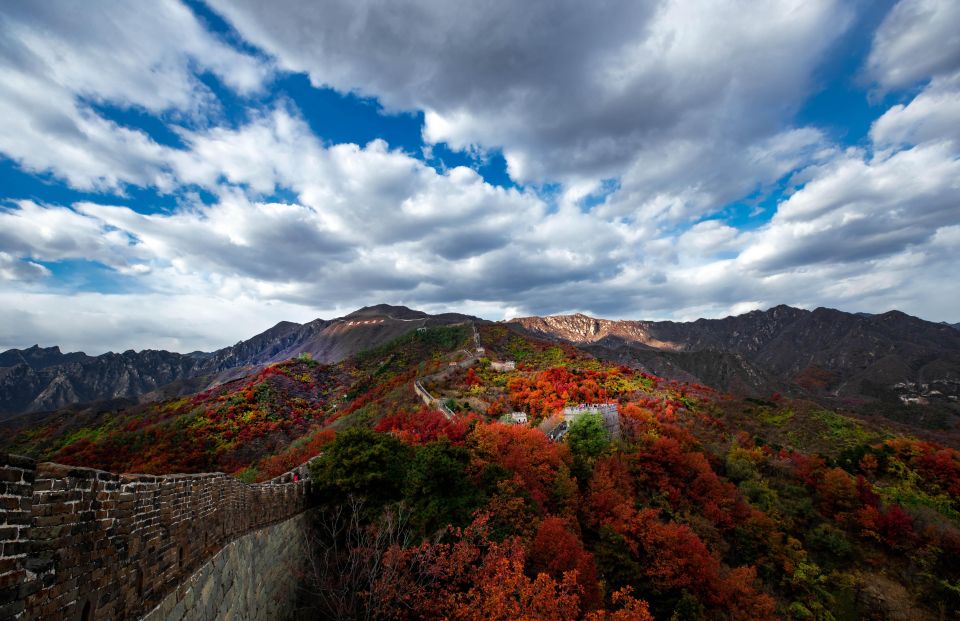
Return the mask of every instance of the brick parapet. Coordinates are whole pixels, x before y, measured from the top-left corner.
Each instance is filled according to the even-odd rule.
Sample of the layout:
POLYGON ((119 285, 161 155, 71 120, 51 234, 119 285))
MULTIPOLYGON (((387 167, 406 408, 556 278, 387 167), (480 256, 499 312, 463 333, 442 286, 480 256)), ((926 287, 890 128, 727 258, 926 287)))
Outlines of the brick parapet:
POLYGON ((35 620, 112 619, 137 618, 150 610, 187 577, 231 541, 255 529, 286 520, 307 508, 310 501, 308 471, 305 465, 264 484, 246 484, 224 473, 168 475, 162 476, 112 473, 51 463, 38 463, 23 457, 0 452, 0 619, 35 620))

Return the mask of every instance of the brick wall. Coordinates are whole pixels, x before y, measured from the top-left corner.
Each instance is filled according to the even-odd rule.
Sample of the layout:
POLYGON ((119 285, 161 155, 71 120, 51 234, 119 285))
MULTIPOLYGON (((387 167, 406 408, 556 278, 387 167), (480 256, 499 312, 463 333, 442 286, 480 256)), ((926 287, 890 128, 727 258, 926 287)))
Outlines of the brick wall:
POLYGON ((154 608, 226 544, 251 531, 286 520, 307 508, 309 496, 305 467, 297 468, 298 482, 291 472, 264 484, 247 485, 223 473, 167 476, 123 475, 50 463, 37 463, 25 458, 0 452, 0 619, 43 620, 123 619, 138 618, 154 608))
POLYGON ((283 522, 254 531, 229 543, 144 617, 142 621, 206 621, 214 619, 229 619, 249 621, 280 621, 303 617, 303 611, 298 611, 295 606, 302 587, 302 576, 308 562, 309 513, 304 513, 283 522))

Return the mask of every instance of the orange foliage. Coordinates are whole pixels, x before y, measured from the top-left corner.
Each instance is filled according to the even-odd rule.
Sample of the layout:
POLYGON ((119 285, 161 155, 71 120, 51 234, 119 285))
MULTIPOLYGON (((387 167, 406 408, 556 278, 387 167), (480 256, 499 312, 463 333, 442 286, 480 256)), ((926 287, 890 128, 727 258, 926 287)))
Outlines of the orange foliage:
POLYGON ((531 575, 545 573, 558 580, 562 580, 568 572, 576 572, 576 583, 582 596, 583 608, 590 609, 598 608, 601 604, 601 594, 597 579, 597 570, 593 554, 586 551, 579 537, 568 529, 567 522, 560 518, 551 516, 542 520, 536 533, 528 548, 528 570, 531 575))
POLYGON ((520 425, 506 425, 494 423, 478 423, 467 439, 473 454, 472 468, 478 474, 489 464, 499 465, 513 473, 515 481, 525 490, 538 505, 545 506, 553 493, 559 487, 572 489, 569 471, 570 456, 566 445, 551 442, 540 430, 520 425))
POLYGON ((573 621, 580 618, 581 603, 575 571, 564 573, 558 580, 543 572, 532 578, 525 572, 525 549, 518 538, 510 538, 500 543, 489 541, 488 517, 480 515, 467 529, 450 529, 451 543, 424 543, 415 548, 393 550, 397 562, 405 568, 400 574, 408 580, 399 582, 396 588, 398 597, 415 618, 457 619, 467 621, 505 621, 522 620, 573 621), (429 587, 408 577, 430 576, 429 587))
POLYGON ((519 376, 512 378, 508 384, 509 398, 514 407, 528 412, 532 415, 546 417, 561 409, 569 403, 593 403, 609 400, 610 394, 604 384, 612 374, 620 375, 620 370, 608 371, 572 370, 566 367, 556 367, 538 373, 533 377, 519 376))
POLYGON ((619 608, 614 611, 594 611, 585 616, 585 621, 655 621, 650 613, 648 605, 645 601, 634 598, 629 588, 623 588, 613 593, 612 601, 619 608))

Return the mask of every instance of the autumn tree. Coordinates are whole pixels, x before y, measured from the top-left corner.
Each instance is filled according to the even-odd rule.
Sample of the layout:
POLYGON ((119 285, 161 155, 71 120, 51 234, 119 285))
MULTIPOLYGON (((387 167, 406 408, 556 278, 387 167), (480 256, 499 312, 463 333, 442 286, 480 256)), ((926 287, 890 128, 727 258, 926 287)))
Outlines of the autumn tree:
POLYGON ((535 576, 541 573, 545 573, 558 580, 562 580, 564 575, 576 571, 576 579, 585 609, 595 609, 601 605, 601 594, 597 580, 597 570, 593 555, 584 549, 581 539, 573 532, 566 521, 553 515, 542 520, 536 533, 529 545, 527 570, 529 575, 535 576))

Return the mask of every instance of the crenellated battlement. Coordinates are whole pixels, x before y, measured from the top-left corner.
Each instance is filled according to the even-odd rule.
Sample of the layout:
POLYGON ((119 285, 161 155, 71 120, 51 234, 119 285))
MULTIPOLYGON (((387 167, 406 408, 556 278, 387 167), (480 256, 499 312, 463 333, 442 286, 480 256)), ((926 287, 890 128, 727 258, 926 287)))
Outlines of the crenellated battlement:
POLYGON ((263 484, 246 484, 224 473, 166 475, 118 474, 52 463, 39 463, 24 457, 0 452, 0 619, 37 620, 129 619, 142 617, 230 542, 247 533, 287 519, 305 510, 310 503, 308 471, 305 465, 263 484))

